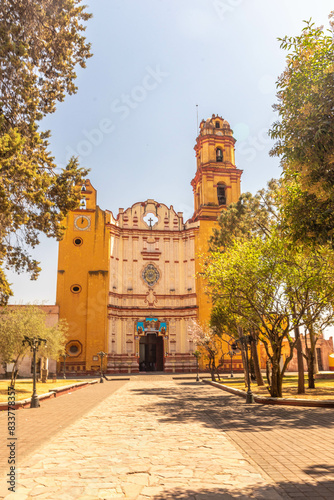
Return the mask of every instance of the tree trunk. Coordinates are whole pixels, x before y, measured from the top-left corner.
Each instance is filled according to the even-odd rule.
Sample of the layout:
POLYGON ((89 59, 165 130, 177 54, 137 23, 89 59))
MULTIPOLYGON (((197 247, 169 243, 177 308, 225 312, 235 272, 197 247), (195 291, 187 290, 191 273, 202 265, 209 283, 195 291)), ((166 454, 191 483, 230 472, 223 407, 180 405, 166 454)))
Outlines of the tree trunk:
POLYGON ((308 388, 313 389, 315 389, 315 382, 314 363, 315 359, 314 352, 313 354, 310 350, 308 360, 308 388))
POLYGON ((270 366, 271 365, 271 361, 268 359, 266 362, 266 376, 269 389, 270 392, 271 390, 272 382, 270 366))
MULTIPOLYGON (((14 362, 14 363, 11 375, 11 387, 15 388, 15 385, 18 374, 19 369, 22 359, 20 359, 20 355, 18 355, 18 356, 14 362)), ((22 357, 23 359, 23 356, 22 357)))
POLYGON ((211 375, 212 382, 213 381, 215 381, 215 363, 214 357, 210 357, 209 360, 209 368, 211 375))
POLYGON ((282 397, 282 382, 283 380, 280 366, 282 346, 279 342, 276 342, 276 347, 272 343, 272 348, 273 352, 271 362, 272 360, 272 364, 271 385, 270 392, 272 397, 282 397))
POLYGON ((256 380, 258 386, 265 386, 262 375, 260 368, 258 355, 257 346, 257 340, 254 334, 253 335, 254 339, 251 343, 251 349, 254 365, 256 380))
POLYGON ((310 343, 310 348, 308 352, 308 388, 313 389, 315 388, 315 372, 316 350, 316 338, 313 330, 313 326, 311 325, 309 329, 310 343))
POLYGON ((304 370, 304 361, 303 357, 301 340, 299 328, 297 325, 294 329, 295 336, 296 340, 297 360, 298 372, 298 389, 297 393, 300 394, 305 394, 304 370))
POLYGON ((270 392, 272 397, 282 397, 282 378, 281 376, 279 362, 278 363, 276 359, 272 364, 272 381, 271 388, 270 392))
MULTIPOLYGON (((239 343, 240 345, 242 360, 244 372, 245 383, 245 387, 247 387, 249 375, 247 359, 246 357, 247 355, 244 346, 243 342, 240 341, 239 343)), ((242 337, 243 336, 243 332, 242 328, 238 327, 238 331, 239 337, 242 337)))

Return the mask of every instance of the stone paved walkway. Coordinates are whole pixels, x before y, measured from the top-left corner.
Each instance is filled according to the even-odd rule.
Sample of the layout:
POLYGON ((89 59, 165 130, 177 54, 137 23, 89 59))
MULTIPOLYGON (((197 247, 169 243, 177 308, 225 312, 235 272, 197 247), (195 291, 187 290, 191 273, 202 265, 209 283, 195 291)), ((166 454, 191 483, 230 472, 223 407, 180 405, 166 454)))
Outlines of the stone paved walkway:
MULTIPOLYGON (((334 498, 334 458, 333 414, 332 410, 270 407, 246 405, 244 401, 213 387, 187 380, 172 380, 171 376, 133 377, 102 402, 74 422, 20 463, 16 494, 8 494, 4 481, 0 491, 0 497, 8 500, 43 499, 86 500, 109 499, 206 499, 259 498, 267 500, 285 498, 313 498, 330 500, 334 498)), ((112 391, 113 381, 103 388, 112 391)), ((85 389, 80 391, 83 398, 85 389)))
MULTIPOLYGON (((18 443, 16 452, 20 464, 25 456, 33 451, 63 430, 71 423, 75 421, 97 405, 127 382, 120 379, 111 383, 96 384, 80 389, 52 399, 41 401, 41 406, 37 409, 21 409, 16 411, 15 420, 18 443)), ((7 466, 7 439, 8 435, 7 426, 7 411, 0 411, 0 474, 7 466)))

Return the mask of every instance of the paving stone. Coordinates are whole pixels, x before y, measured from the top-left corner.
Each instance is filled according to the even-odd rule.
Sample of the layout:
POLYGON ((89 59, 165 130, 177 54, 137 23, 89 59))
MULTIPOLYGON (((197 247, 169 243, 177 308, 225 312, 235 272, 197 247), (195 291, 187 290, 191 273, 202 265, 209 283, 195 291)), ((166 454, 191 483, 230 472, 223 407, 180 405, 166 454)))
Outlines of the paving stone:
MULTIPOLYGON (((75 392, 76 398, 71 400, 76 418, 67 418, 46 438, 46 416, 55 422, 62 411, 61 398, 51 400, 53 410, 45 411, 47 403, 35 413, 36 423, 30 419, 31 412, 26 412, 27 420, 21 418, 19 441, 24 459, 20 461, 18 485, 26 487, 19 494, 38 500, 58 498, 65 500, 129 499, 140 500, 145 498, 164 499, 250 499, 277 500, 290 498, 310 498, 318 492, 325 498, 334 498, 333 464, 334 448, 333 430, 334 424, 331 410, 312 408, 265 407, 260 405, 246 405, 244 401, 210 386, 199 384, 185 384, 166 375, 133 376, 128 383, 119 384, 116 393, 111 383, 97 388, 96 402, 87 409, 88 397, 93 395, 92 387, 75 392), (43 440, 39 442, 39 449, 31 448, 31 435, 38 436, 41 427, 43 440)), ((0 485, 1 498, 9 498, 2 481, 0 485)), ((65 405, 69 413, 72 405, 65 405)))

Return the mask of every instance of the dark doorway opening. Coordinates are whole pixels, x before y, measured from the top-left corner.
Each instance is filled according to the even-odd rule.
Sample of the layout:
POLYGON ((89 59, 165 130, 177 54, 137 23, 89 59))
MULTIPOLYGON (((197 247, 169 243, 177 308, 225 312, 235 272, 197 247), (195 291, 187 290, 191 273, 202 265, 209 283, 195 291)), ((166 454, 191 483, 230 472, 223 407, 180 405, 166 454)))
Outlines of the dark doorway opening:
POLYGON ((140 353, 139 360, 139 367, 140 371, 163 371, 163 337, 158 336, 154 333, 150 333, 140 339, 139 349, 140 353))

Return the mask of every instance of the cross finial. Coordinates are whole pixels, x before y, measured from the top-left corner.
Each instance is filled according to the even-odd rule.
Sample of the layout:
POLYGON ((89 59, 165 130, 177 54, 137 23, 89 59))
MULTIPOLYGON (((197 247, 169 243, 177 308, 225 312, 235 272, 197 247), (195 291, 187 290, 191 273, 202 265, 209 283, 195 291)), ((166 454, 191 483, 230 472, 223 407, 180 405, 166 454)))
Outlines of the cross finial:
POLYGON ((152 229, 152 225, 153 219, 151 218, 149 218, 148 221, 150 224, 150 229, 152 229))

